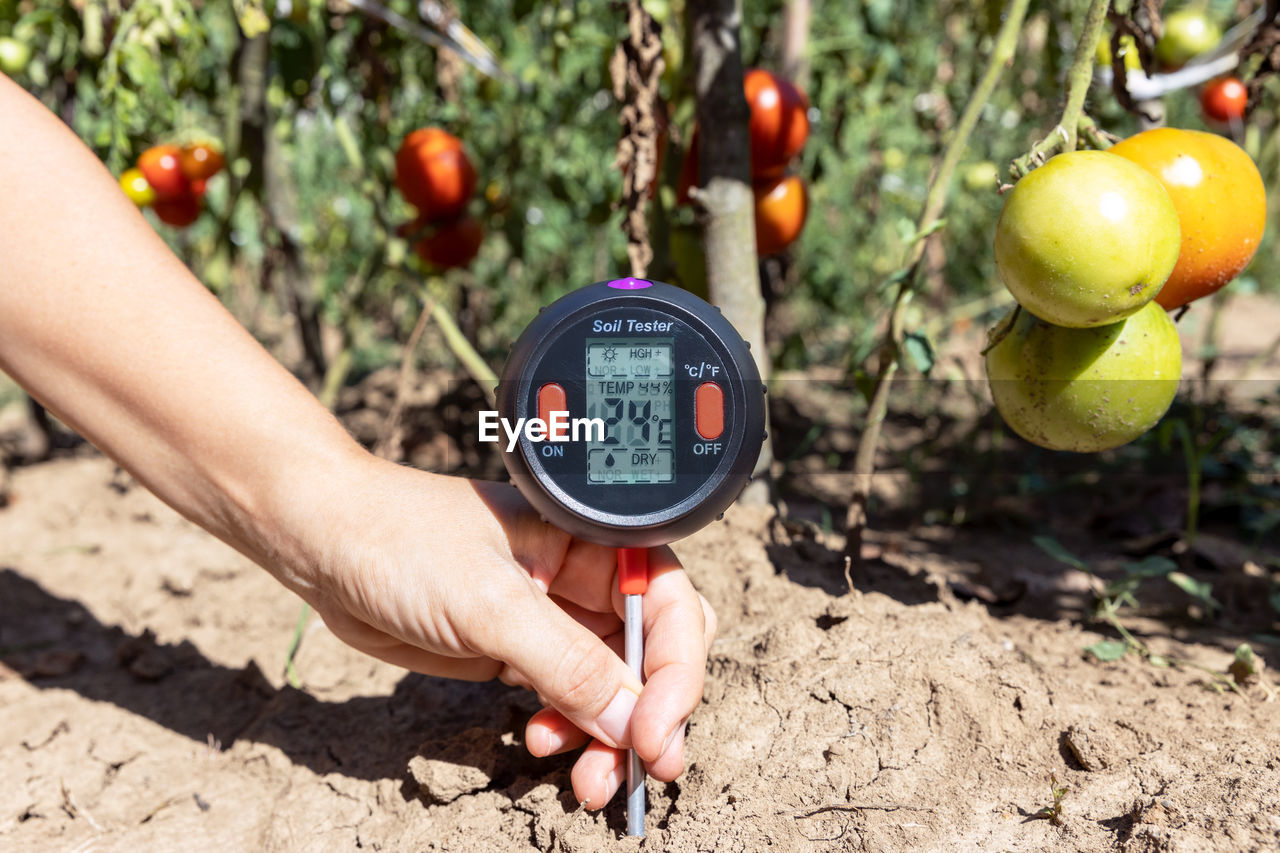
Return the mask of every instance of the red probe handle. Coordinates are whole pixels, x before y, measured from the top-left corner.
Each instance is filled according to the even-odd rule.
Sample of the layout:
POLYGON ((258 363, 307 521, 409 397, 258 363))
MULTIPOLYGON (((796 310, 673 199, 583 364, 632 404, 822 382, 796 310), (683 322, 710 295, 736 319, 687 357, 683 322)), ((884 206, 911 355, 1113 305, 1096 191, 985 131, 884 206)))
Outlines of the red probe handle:
POLYGON ((617 553, 618 583, 620 592, 624 595, 642 595, 647 591, 648 583, 648 548, 618 548, 617 553))

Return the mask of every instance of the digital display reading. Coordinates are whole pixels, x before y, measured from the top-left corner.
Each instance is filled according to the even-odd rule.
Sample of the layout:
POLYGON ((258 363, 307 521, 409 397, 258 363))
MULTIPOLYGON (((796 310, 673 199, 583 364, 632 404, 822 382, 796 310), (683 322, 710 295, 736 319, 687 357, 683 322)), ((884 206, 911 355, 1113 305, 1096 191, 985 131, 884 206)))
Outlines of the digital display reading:
POLYGON ((673 417, 674 398, 673 339, 590 339, 586 340, 586 391, 587 417, 604 420, 605 429, 603 441, 590 441, 587 446, 588 482, 592 484, 626 484, 669 483, 674 480, 673 417))

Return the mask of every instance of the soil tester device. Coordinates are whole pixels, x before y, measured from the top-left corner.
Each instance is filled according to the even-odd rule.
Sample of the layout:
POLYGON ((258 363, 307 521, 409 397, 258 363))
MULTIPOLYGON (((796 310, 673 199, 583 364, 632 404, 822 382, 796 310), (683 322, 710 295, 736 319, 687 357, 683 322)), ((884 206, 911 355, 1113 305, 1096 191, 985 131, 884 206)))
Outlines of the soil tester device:
MULTIPOLYGON (((625 658, 634 673, 643 681, 642 596, 648 585, 648 548, 679 540, 720 517, 750 480, 765 436, 764 387, 747 344, 717 309, 679 287, 641 279, 627 278, 587 285, 544 308, 514 344, 498 389, 499 415, 511 424, 537 418, 548 426, 540 441, 527 430, 503 457, 513 482, 548 522, 583 540, 617 548, 619 589, 625 600, 625 658)), ((634 750, 629 754, 627 780, 628 835, 644 835, 644 770, 634 750)))

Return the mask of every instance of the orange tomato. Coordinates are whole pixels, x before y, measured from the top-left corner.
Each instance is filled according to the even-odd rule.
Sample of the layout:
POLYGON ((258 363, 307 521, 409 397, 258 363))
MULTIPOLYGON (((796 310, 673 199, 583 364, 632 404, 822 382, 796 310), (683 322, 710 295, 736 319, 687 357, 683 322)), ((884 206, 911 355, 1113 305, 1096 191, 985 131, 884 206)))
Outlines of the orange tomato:
POLYGON ((1246 87, 1237 77, 1226 77, 1211 82, 1202 89, 1200 97, 1202 109, 1208 119, 1223 123, 1243 118, 1247 107, 1248 95, 1246 87))
POLYGON ((807 191, 804 181, 796 176, 785 176, 781 178, 756 183, 754 187, 757 255, 762 256, 774 254, 786 248, 798 237, 804 225, 807 214, 807 191))
POLYGON ((752 176, 756 179, 778 176, 794 156, 798 154, 807 140, 809 129, 807 96, 789 81, 762 69, 749 69, 744 78, 744 93, 751 113, 749 127, 752 176))
POLYGON ((189 194, 189 180, 182 171, 180 161, 181 151, 176 145, 159 145, 146 150, 138 157, 137 166, 153 189, 158 200, 175 199, 189 194))
POLYGON ((476 173, 457 137, 439 128, 429 127, 415 130, 405 137, 396 155, 396 183, 406 200, 418 208, 422 216, 432 221, 454 219, 462 214, 475 188, 476 173))
POLYGON ((206 180, 219 172, 224 167, 224 158, 221 152, 209 144, 205 143, 194 143, 184 147, 179 156, 181 170, 187 178, 193 181, 200 180, 206 180))
POLYGON ((176 227, 186 227, 193 223, 198 217, 201 211, 202 205, 200 198, 192 194, 188 194, 166 199, 158 199, 154 202, 153 207, 159 219, 166 224, 176 227))
POLYGON ((1266 212, 1265 188, 1256 165, 1238 145, 1221 136, 1205 132, 1160 127, 1140 133, 1113 146, 1109 151, 1134 161, 1163 182, 1179 215, 1182 242, 1176 266, 1155 300, 1170 311, 1214 292, 1239 275, 1255 254, 1265 226, 1266 212))
MULTIPOLYGON (((467 216, 438 224, 430 233, 415 244, 414 249, 420 258, 431 265, 440 268, 462 267, 468 265, 477 255, 484 236, 483 226, 473 217, 467 216)), ((421 229, 426 223, 420 219, 411 226, 410 233, 421 229)))

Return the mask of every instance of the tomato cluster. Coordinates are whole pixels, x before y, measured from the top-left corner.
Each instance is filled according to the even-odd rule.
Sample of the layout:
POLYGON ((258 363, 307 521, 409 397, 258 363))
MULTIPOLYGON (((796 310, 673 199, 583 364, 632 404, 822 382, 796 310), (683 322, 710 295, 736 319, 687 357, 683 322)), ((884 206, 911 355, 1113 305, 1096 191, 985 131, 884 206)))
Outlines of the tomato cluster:
POLYGON ((994 330, 985 363, 995 405, 1014 432, 1049 449, 1095 452, 1125 444, 1152 427, 1170 406, 1181 374, 1181 349, 1176 328, 1166 312, 1211 294, 1235 277, 1254 256, 1265 224, 1265 192, 1258 170, 1245 152, 1226 138, 1203 132, 1164 128, 1140 133, 1104 151, 1062 153, 1023 178, 1007 196, 995 233, 995 256, 999 275, 1020 306, 994 330))
POLYGON ((224 166, 223 154, 210 143, 201 142, 182 146, 163 144, 149 148, 139 156, 136 166, 125 171, 119 179, 120 187, 139 208, 152 207, 160 221, 175 227, 185 227, 194 222, 201 212, 208 180, 218 173, 224 166))
POLYGON ((424 127, 413 131, 404 138, 395 158, 395 178, 397 187, 408 202, 418 209, 418 216, 399 230, 402 236, 411 237, 426 232, 414 245, 414 250, 424 262, 438 268, 462 267, 469 264, 478 253, 484 234, 480 221, 465 212, 474 192, 477 174, 457 136, 435 127, 424 127))
MULTIPOLYGON (((751 170, 755 203, 757 255, 764 256, 784 251, 799 235, 807 218, 808 199, 806 183, 801 177, 784 174, 788 166, 802 150, 809 134, 808 99, 804 92, 785 78, 762 69, 749 69, 744 77, 744 92, 750 111, 749 131, 751 170)), ((681 169, 676 200, 682 204, 689 200, 691 188, 698 184, 698 133, 696 129, 681 169)))

